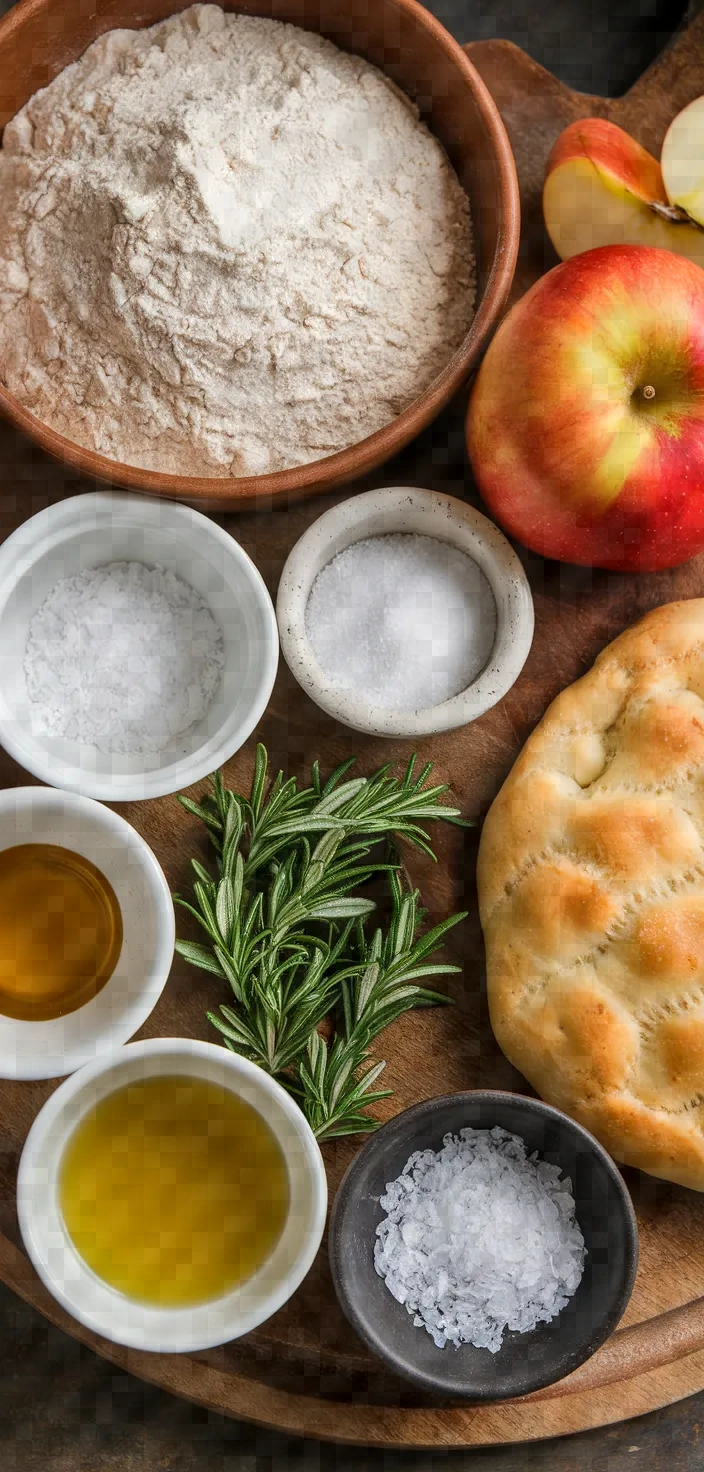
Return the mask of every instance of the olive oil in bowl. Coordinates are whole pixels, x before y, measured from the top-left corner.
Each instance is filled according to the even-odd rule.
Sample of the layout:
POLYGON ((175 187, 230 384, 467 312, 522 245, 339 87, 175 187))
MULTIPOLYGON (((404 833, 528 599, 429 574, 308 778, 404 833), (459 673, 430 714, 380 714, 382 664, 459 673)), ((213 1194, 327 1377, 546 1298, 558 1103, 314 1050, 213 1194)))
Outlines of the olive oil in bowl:
POLYGON ((66 1145, 59 1172, 59 1198, 65 1226, 78 1252, 97 1276, 132 1299, 162 1307, 187 1307, 220 1297, 252 1277, 271 1254, 282 1233, 289 1209, 288 1169, 279 1142, 261 1115, 229 1088, 193 1076, 164 1075, 131 1083, 102 1098, 80 1121, 66 1145))

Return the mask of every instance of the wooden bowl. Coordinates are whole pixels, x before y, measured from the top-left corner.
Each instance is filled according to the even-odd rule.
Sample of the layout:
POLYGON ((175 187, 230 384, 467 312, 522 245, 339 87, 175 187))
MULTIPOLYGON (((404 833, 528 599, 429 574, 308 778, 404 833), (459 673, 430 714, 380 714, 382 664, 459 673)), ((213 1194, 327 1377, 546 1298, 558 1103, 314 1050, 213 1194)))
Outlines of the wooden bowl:
MULTIPOLYGON (((0 410, 44 450, 88 476, 132 489, 214 506, 237 507, 322 492, 372 471, 403 448, 433 420, 473 370, 504 308, 512 282, 518 248, 520 217, 517 177, 510 145, 496 105, 462 49, 417 0, 292 0, 225 0, 225 10, 260 14, 318 31, 341 47, 356 52, 378 66, 416 100, 426 121, 445 147, 471 200, 477 262, 477 306, 473 322, 459 349, 433 384, 394 421, 359 443, 322 460, 276 473, 237 478, 176 476, 126 465, 81 447, 43 424, 0 385, 0 410)), ((77 59, 100 34, 117 27, 147 27, 186 7, 177 0, 141 0, 139 7, 122 0, 21 0, 0 24, 0 129, 5 125, 36 91, 45 86, 66 66, 77 59)))

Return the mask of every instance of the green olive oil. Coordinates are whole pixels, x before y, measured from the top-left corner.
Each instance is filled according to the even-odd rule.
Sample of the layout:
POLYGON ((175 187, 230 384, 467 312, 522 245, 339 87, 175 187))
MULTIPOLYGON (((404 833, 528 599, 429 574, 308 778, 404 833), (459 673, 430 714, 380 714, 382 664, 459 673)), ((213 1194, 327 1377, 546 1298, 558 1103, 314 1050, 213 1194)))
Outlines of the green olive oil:
POLYGON ((60 1201, 66 1228, 82 1258, 99 1277, 134 1300, 164 1307, 188 1306, 215 1299, 247 1280, 264 1264, 281 1236, 288 1212, 289 1194, 287 1164, 274 1134, 258 1112, 231 1091, 208 1081, 184 1076, 162 1076, 128 1084, 105 1097, 80 1121, 68 1143, 60 1166, 60 1201))

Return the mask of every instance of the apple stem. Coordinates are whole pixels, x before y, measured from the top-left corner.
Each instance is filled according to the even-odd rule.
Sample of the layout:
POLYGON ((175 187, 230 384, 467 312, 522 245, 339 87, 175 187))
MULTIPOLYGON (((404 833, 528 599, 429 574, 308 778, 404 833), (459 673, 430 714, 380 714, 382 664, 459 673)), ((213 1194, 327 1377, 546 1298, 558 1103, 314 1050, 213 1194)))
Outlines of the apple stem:
POLYGON ((647 383, 643 388, 642 392, 645 399, 649 401, 654 400, 656 391, 654 387, 647 383))

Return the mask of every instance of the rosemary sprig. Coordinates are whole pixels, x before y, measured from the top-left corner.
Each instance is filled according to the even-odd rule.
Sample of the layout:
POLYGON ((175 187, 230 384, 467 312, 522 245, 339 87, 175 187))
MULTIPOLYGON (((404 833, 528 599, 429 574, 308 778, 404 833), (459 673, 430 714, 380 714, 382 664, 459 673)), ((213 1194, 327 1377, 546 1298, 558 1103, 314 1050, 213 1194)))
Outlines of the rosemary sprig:
POLYGON ((177 950, 186 960, 229 983, 234 1003, 207 1014, 228 1047, 255 1061, 283 1083, 297 1099, 319 1138, 371 1130, 377 1123, 363 1110, 390 1091, 372 1089, 385 1063, 369 1063, 369 1045, 382 1029, 408 1009, 447 1002, 447 996, 418 986, 420 978, 455 972, 459 967, 428 961, 463 915, 455 915, 418 939, 422 918, 418 892, 405 890, 395 841, 402 837, 434 858, 421 819, 459 820, 458 810, 440 803, 447 786, 426 787, 430 764, 416 777, 414 758, 401 779, 391 776, 388 764, 371 777, 345 780, 352 762, 341 764, 324 786, 316 763, 309 789, 278 773, 267 794, 268 763, 265 748, 258 746, 251 790, 248 799, 227 789, 219 772, 212 780, 212 791, 199 804, 182 796, 181 804, 207 826, 217 860, 214 877, 195 859, 193 903, 175 897, 205 931, 205 942, 177 941, 177 950), (354 891, 378 873, 387 875, 393 912, 386 932, 379 926, 369 938, 365 923, 375 905, 354 891), (329 1045, 317 1030, 332 1013, 338 1027, 329 1045), (386 854, 376 859, 371 852, 380 839, 386 840, 386 854))

